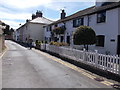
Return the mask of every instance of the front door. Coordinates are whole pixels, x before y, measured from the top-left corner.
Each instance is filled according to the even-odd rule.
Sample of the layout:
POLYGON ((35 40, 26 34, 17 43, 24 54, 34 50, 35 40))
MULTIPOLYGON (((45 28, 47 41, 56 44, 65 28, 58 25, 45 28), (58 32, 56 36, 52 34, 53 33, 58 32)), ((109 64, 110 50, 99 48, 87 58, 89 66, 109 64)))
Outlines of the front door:
POLYGON ((120 35, 118 35, 118 43, 117 50, 117 54, 120 55, 120 35))
POLYGON ((61 36, 61 42, 63 42, 64 38, 65 37, 61 36))
POLYGON ((67 36, 67 43, 70 44, 70 36, 67 36))

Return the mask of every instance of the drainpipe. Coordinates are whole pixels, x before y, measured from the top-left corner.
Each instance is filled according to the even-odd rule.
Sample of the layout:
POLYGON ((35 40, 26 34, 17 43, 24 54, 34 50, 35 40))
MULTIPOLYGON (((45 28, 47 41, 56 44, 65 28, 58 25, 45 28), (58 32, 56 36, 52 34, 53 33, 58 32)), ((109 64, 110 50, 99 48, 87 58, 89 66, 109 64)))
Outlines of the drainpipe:
POLYGON ((71 45, 70 43, 71 48, 73 48, 73 31, 71 31, 70 36, 71 40, 70 38, 71 43, 70 41, 71 45))
POLYGON ((88 18, 87 26, 89 26, 89 19, 90 21, 89 15, 87 16, 88 18))

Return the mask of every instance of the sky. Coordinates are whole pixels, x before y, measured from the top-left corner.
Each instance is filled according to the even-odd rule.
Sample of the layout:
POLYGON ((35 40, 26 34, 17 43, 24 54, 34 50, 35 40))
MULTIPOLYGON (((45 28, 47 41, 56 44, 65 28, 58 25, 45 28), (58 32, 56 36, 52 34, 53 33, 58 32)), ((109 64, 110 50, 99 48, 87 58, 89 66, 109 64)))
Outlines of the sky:
POLYGON ((60 19, 60 15, 61 9, 65 9, 66 14, 68 14, 65 16, 68 16, 76 12, 84 9, 95 5, 95 0, 0 0, 0 20, 1 20, 7 24, 10 25, 11 28, 16 29, 20 27, 20 24, 24 24, 26 21, 26 19, 31 19, 32 14, 36 13, 37 10, 39 10, 43 12, 43 16, 51 20, 55 21, 59 19, 60 19))

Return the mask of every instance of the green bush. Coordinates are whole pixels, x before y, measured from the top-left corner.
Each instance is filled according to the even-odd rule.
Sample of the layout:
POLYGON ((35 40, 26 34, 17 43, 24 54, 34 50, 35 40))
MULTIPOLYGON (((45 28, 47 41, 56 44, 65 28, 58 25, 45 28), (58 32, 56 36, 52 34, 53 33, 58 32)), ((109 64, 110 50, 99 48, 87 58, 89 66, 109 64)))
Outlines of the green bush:
POLYGON ((60 26, 62 27, 55 27, 52 31, 54 32, 52 33, 59 34, 64 34, 65 30, 66 30, 65 26, 60 26))
POLYGON ((58 46, 68 46, 68 44, 64 42, 56 42, 52 41, 48 44, 58 46))
POLYGON ((41 45, 41 42, 38 40, 37 39, 35 43, 37 47, 38 46, 41 45))

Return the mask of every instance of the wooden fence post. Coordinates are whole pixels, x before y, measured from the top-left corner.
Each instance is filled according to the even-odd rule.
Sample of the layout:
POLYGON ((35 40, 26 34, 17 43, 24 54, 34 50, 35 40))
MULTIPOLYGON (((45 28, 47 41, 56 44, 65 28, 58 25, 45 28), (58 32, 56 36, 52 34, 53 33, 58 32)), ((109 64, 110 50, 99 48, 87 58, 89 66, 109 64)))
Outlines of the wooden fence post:
POLYGON ((83 62, 86 63, 85 58, 85 53, 86 49, 84 47, 83 50, 83 62))
POLYGON ((95 50, 95 66, 98 67, 98 50, 95 50))

